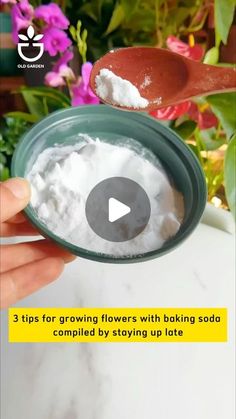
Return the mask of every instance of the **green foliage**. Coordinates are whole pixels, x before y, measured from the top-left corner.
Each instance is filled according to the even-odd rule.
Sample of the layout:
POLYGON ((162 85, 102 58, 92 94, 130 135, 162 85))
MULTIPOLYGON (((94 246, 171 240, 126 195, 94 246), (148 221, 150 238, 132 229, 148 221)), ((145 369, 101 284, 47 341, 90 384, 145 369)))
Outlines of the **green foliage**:
POLYGON ((187 120, 176 126, 173 125, 171 128, 180 136, 185 140, 187 139, 193 134, 196 127, 196 123, 194 121, 188 120, 187 120))
POLYGON ((138 6, 140 2, 140 0, 128 0, 130 1, 125 0, 121 0, 121 5, 124 11, 125 15, 127 18, 131 18, 130 17, 135 10, 138 6))
POLYGON ((108 35, 119 27, 125 17, 125 10, 121 3, 117 3, 112 14, 111 19, 105 33, 105 35, 108 35))
POLYGON ((20 138, 29 128, 32 124, 30 122, 25 120, 18 116, 6 116, 4 120, 1 123, 0 146, 0 181, 6 180, 9 176, 9 168, 11 157, 20 138))
POLYGON ((5 180, 9 175, 9 168, 11 157, 20 138, 32 125, 34 123, 38 121, 53 111, 68 107, 70 106, 70 100, 65 94, 55 89, 47 87, 23 87, 18 90, 18 93, 21 93, 25 101, 29 111, 29 113, 23 112, 10 112, 4 115, 4 119, 1 121, 0 132, 1 130, 0 139, 0 179, 5 180))
MULTIPOLYGON (((7 166, 7 158, 5 154, 1 152, 0 153, 0 181, 3 181, 9 178, 10 174, 9 168, 7 166)), ((0 142, 2 141, 0 135, 0 142)))
POLYGON ((68 97, 63 93, 56 89, 48 87, 23 87, 18 90, 19 93, 21 93, 25 101, 29 111, 35 117, 39 119, 45 116, 54 111, 70 106, 70 101, 68 97))
POLYGON ((18 142, 19 136, 23 135, 29 127, 31 124, 17 117, 15 118, 6 116, 5 120, 2 123, 1 129, 0 146, 0 153, 4 153, 8 156, 12 155, 13 152, 18 142))
MULTIPOLYGON (((168 35, 185 35, 201 28, 205 21, 207 13, 204 12, 201 20, 196 27, 194 21, 194 17, 202 6, 206 10, 205 0, 176 0, 172 1, 160 0, 91 0, 87 1, 83 0, 72 0, 71 5, 68 9, 69 16, 72 23, 75 27, 77 20, 81 20, 82 24, 88 29, 88 56, 92 61, 98 58, 109 50, 115 47, 138 45, 152 45, 165 46, 165 41, 168 35)), ((73 29, 72 37, 75 39, 75 34, 73 29)))
POLYGON ((86 59, 87 49, 87 41, 86 43, 88 33, 86 29, 85 29, 81 32, 82 21, 78 20, 76 28, 75 27, 71 25, 69 29, 72 37, 75 42, 76 42, 78 49, 79 52, 82 58, 82 62, 84 63, 88 60, 86 59))
POLYGON ((226 141, 225 136, 221 137, 222 136, 219 136, 218 130, 215 128, 211 128, 209 129, 201 130, 199 133, 204 150, 208 151, 212 151, 216 150, 224 144, 225 144, 226 141))
POLYGON ((236 221, 236 133, 231 140, 227 149, 225 158, 224 169, 225 187, 227 200, 230 208, 234 216, 234 217, 236 221))
POLYGON ((42 100, 33 94, 33 92, 32 92, 27 89, 28 90, 21 89, 20 91, 29 110, 29 112, 40 119, 44 117, 47 113, 48 112, 45 112, 42 100))
MULTIPOLYGON (((200 31, 206 28, 209 14, 212 13, 212 3, 206 0, 71 0, 67 8, 67 13, 72 24, 76 27, 76 22, 79 20, 88 31, 88 56, 92 61, 98 58, 112 48, 117 47, 137 45, 150 45, 164 47, 166 39, 169 35, 174 35, 179 37, 200 31)), ((215 16, 216 44, 214 48, 206 57, 206 62, 210 64, 214 64, 218 62, 218 48, 221 40, 226 43, 230 27, 232 23, 234 12, 235 0, 215 0, 215 16)), ((72 37, 76 42, 76 34, 72 32, 72 37)))
POLYGON ((219 48, 215 46, 214 46, 206 52, 204 59, 204 63, 207 64, 214 65, 218 63, 219 59, 219 48))
POLYGON ((26 122, 33 123, 37 122, 39 118, 37 116, 30 113, 23 112, 17 111, 13 111, 15 112, 7 112, 9 113, 5 114, 5 117, 12 118, 17 120, 21 120, 26 122))
POLYGON ((215 28, 216 42, 216 46, 220 46, 219 45, 222 40, 224 44, 226 44, 230 28, 233 21, 234 14, 235 8, 235 0, 215 0, 215 28))
MULTIPOLYGON (((89 17, 96 22, 100 21, 102 16, 101 13, 102 8, 104 1, 102 0, 94 0, 90 1, 82 1, 77 2, 79 9, 81 15, 85 15, 89 17), (80 4, 80 3, 82 3, 81 7, 80 4)), ((72 17, 71 20, 72 21, 73 21, 72 17)))
POLYGON ((224 129, 228 139, 236 132, 236 117, 235 119, 236 111, 236 91, 231 93, 225 93, 212 95, 207 97, 207 101, 211 106, 212 110, 219 119, 224 129))
MULTIPOLYGON (((208 190, 208 196, 209 200, 214 197, 222 186, 224 177, 222 161, 217 162, 213 157, 212 161, 212 153, 216 152, 223 145, 227 143, 227 139, 225 134, 222 130, 221 123, 216 129, 215 127, 208 129, 200 130, 196 123, 190 120, 181 121, 182 117, 172 123, 171 127, 177 134, 181 136, 197 157, 205 174, 208 190)), ((232 175, 232 167, 231 169, 231 177, 232 175)))

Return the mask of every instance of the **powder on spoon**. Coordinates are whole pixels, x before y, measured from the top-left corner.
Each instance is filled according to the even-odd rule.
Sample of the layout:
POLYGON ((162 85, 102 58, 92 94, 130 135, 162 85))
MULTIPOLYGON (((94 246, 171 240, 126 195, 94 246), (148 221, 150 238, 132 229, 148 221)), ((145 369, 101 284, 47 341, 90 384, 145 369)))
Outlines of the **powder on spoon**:
POLYGON ((100 70, 100 73, 95 77, 96 88, 96 92, 99 97, 105 101, 111 104, 116 105, 137 109, 142 108, 146 108, 149 103, 147 99, 143 98, 140 94, 138 89, 131 82, 116 75, 111 71, 105 68, 104 68, 100 70))
POLYGON ((32 187, 32 193, 31 204, 38 216, 48 229, 67 241, 85 249, 115 256, 126 256, 139 255, 160 248, 166 240, 177 233, 183 217, 183 196, 172 187, 168 178, 156 157, 148 150, 142 147, 142 153, 135 148, 136 141, 131 140, 126 144, 111 145, 98 139, 94 140, 86 135, 80 135, 81 141, 74 145, 56 145, 43 151, 38 157, 27 177, 32 187), (101 181, 107 178, 116 176, 125 177, 135 181, 145 190, 149 198, 151 207, 151 215, 148 223, 144 230, 136 237, 128 241, 118 243, 105 240, 95 234, 88 224, 85 211, 86 199, 93 188, 101 181))

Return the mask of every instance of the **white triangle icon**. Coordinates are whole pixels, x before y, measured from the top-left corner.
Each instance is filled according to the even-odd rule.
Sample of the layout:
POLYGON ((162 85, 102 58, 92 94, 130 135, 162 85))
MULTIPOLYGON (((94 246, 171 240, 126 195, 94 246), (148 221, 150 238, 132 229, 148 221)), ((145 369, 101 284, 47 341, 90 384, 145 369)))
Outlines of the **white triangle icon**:
POLYGON ((131 211, 130 207, 124 204, 120 201, 114 198, 110 198, 108 204, 108 212, 109 222, 114 222, 119 219, 131 212, 131 211))

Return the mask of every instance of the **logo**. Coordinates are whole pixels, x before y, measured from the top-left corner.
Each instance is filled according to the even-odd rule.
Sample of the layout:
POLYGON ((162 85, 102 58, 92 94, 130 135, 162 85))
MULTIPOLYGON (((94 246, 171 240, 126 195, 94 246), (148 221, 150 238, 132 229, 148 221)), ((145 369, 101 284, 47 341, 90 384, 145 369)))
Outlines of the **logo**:
POLYGON ((42 43, 36 42, 41 40, 42 39, 44 35, 40 34, 36 35, 35 34, 33 26, 30 25, 27 30, 27 36, 23 34, 19 34, 18 37, 23 41, 28 41, 26 42, 19 42, 18 45, 18 52, 21 58, 25 61, 30 62, 34 62, 38 60, 42 57, 44 50, 44 44, 42 43), (23 52, 22 49, 30 46, 30 42, 28 42, 32 40, 33 41, 31 46, 39 48, 39 50, 38 54, 34 57, 26 57, 23 52))

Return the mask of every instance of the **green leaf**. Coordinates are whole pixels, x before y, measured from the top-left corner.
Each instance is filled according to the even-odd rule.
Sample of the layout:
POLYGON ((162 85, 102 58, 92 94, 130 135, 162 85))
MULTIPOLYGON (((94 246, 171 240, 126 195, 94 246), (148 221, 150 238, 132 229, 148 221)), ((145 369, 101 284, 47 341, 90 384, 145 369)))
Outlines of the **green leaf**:
POLYGON ((172 26, 172 29, 168 30, 168 32, 172 32, 173 34, 173 29, 176 31, 178 27, 182 24, 183 24, 186 19, 187 18, 192 15, 195 9, 188 6, 189 7, 179 7, 179 6, 170 11, 169 12, 169 18, 170 26, 172 26))
POLYGON ((192 151, 198 159, 200 164, 201 164, 201 160, 200 158, 198 149, 196 145, 192 144, 187 144, 188 146, 192 151))
MULTIPOLYGON (((5 165, 7 160, 6 156, 2 153, 0 151, 0 167, 5 165)), ((3 139, 1 138, 0 138, 1 141, 3 139)))
POLYGON ((44 117, 45 115, 42 104, 42 101, 36 97, 35 96, 32 92, 25 90, 26 91, 22 91, 21 93, 25 101, 27 106, 30 113, 33 114, 40 119, 44 117))
POLYGON ((203 142, 204 146, 207 151, 213 151, 217 149, 222 146, 225 142, 226 141, 222 138, 218 139, 216 135, 217 135, 217 133, 216 128, 209 128, 211 129, 207 129, 201 130, 199 134, 200 134, 201 140, 203 142))
POLYGON ((123 8, 125 15, 126 18, 128 19, 135 10, 137 6, 140 1, 141 0, 121 0, 121 5, 123 8))
POLYGON ((231 92, 233 93, 228 93, 216 94, 206 97, 207 102, 211 105, 212 110, 219 119, 226 133, 228 140, 236 131, 236 120, 235 116, 236 112, 236 92, 231 92))
POLYGON ((33 95, 41 97, 47 97, 53 99, 58 102, 61 103, 61 107, 66 107, 70 106, 70 101, 68 97, 63 93, 56 89, 50 87, 46 87, 40 86, 42 87, 23 87, 19 89, 19 92, 27 92, 32 94, 33 95))
POLYGON ((206 54, 205 55, 204 60, 204 64, 208 64, 213 65, 217 64, 219 60, 219 48, 215 46, 208 50, 206 54))
POLYGON ((228 146, 226 153, 224 165, 224 170, 225 186, 226 196, 229 206, 229 207, 232 212, 235 219, 236 221, 236 135, 234 135, 228 146))
POLYGON ((220 46, 219 45, 222 40, 224 44, 226 44, 230 28, 232 24, 234 16, 235 4, 235 0, 215 0, 215 22, 216 42, 216 46, 220 46))
POLYGON ((107 28, 104 34, 104 35, 108 35, 109 34, 118 28, 124 19, 125 15, 124 9, 123 8, 121 4, 117 3, 113 12, 111 19, 107 28))
POLYGON ((100 21, 101 19, 101 12, 104 1, 105 0, 89 0, 91 1, 87 2, 82 6, 81 6, 79 10, 79 14, 84 14, 88 16, 93 20, 96 22, 100 21))
POLYGON ((17 92, 21 93, 27 105, 29 111, 32 115, 32 118, 39 120, 46 116, 49 113, 59 109, 69 107, 70 105, 70 101, 68 97, 64 94, 58 90, 53 88, 47 87, 21 87, 17 92))
POLYGON ((27 122, 34 123, 38 121, 40 119, 37 116, 29 113, 21 112, 18 111, 14 112, 9 112, 4 115, 5 117, 9 117, 18 118, 23 120, 27 122))
POLYGON ((189 138, 193 133, 195 129, 197 124, 193 121, 188 120, 188 121, 183 122, 183 123, 176 127, 172 127, 173 130, 185 140, 189 138))
POLYGON ((1 164, 0 167, 0 180, 1 182, 7 180, 10 176, 10 172, 8 167, 1 167, 1 164))

